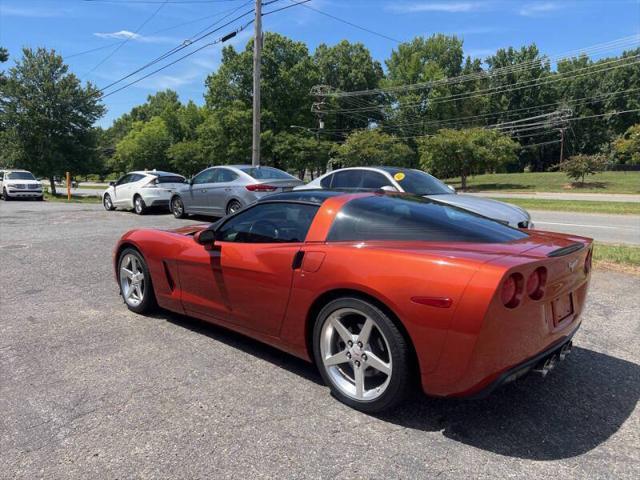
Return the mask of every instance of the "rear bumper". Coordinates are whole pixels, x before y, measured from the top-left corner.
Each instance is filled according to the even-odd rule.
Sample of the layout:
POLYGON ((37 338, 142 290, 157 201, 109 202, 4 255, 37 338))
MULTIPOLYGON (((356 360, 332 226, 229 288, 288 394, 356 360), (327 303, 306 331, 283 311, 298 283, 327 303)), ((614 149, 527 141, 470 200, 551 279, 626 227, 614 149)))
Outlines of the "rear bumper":
POLYGON ((466 398, 473 399, 480 399, 485 398, 490 395, 493 391, 526 375, 532 371, 543 365, 550 359, 559 355, 560 351, 571 342, 580 325, 579 325, 566 336, 532 357, 513 367, 498 375, 498 377, 487 385, 474 393, 465 395, 466 398))
POLYGON ((167 207, 167 209, 169 205, 170 199, 173 194, 171 191, 162 189, 145 189, 141 189, 140 195, 141 195, 144 201, 146 206, 151 207, 167 207))

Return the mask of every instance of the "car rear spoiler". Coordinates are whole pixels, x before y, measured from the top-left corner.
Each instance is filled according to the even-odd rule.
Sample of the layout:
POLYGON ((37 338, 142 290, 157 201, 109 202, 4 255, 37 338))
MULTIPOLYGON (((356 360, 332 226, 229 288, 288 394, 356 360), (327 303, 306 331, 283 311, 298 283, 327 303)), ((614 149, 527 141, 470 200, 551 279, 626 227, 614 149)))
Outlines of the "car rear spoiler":
POLYGON ((567 255, 578 251, 584 248, 585 245, 581 243, 573 243, 571 245, 554 250, 546 255, 549 257, 558 257, 567 255))

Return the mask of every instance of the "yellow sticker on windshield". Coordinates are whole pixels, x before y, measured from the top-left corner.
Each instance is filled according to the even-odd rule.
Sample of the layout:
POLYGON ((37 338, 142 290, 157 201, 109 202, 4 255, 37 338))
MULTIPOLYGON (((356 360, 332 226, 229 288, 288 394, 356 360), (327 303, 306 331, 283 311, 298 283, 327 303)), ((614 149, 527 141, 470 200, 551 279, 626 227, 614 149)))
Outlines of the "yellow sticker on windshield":
POLYGON ((394 175, 394 179, 397 181, 401 181, 405 178, 405 174, 403 172, 399 172, 394 175))

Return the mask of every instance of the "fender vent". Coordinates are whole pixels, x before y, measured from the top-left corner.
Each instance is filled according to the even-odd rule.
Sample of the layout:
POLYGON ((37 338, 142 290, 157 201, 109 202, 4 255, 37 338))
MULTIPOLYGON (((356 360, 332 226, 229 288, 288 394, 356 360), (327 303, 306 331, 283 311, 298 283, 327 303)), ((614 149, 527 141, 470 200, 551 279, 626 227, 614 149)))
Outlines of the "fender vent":
POLYGON ((163 261, 164 272, 166 277, 167 282, 171 291, 173 292, 175 288, 175 283, 173 279, 166 261, 163 261))
POLYGON ((578 251, 584 248, 584 244, 580 243, 574 243, 574 244, 555 250, 551 252, 546 256, 551 257, 558 257, 570 254, 578 251))

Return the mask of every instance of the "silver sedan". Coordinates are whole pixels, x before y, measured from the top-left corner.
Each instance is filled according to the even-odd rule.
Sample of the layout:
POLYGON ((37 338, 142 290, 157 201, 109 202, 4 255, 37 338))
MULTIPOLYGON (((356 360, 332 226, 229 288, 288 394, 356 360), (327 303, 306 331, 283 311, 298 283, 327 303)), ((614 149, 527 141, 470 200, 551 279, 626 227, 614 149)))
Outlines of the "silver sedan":
POLYGON ((281 170, 269 166, 255 167, 248 165, 211 166, 196 175, 181 189, 176 192, 172 198, 170 204, 171 210, 176 218, 182 218, 190 214, 195 214, 219 217, 233 213, 266 195, 291 190, 297 186, 304 185, 301 180, 281 170))
POLYGON ((378 189, 410 193, 431 198, 493 219, 516 228, 533 228, 530 216, 524 209, 514 205, 490 199, 456 193, 454 189, 432 176, 420 170, 397 167, 354 167, 336 170, 326 174, 295 190, 302 189, 326 188, 335 189, 378 189))

